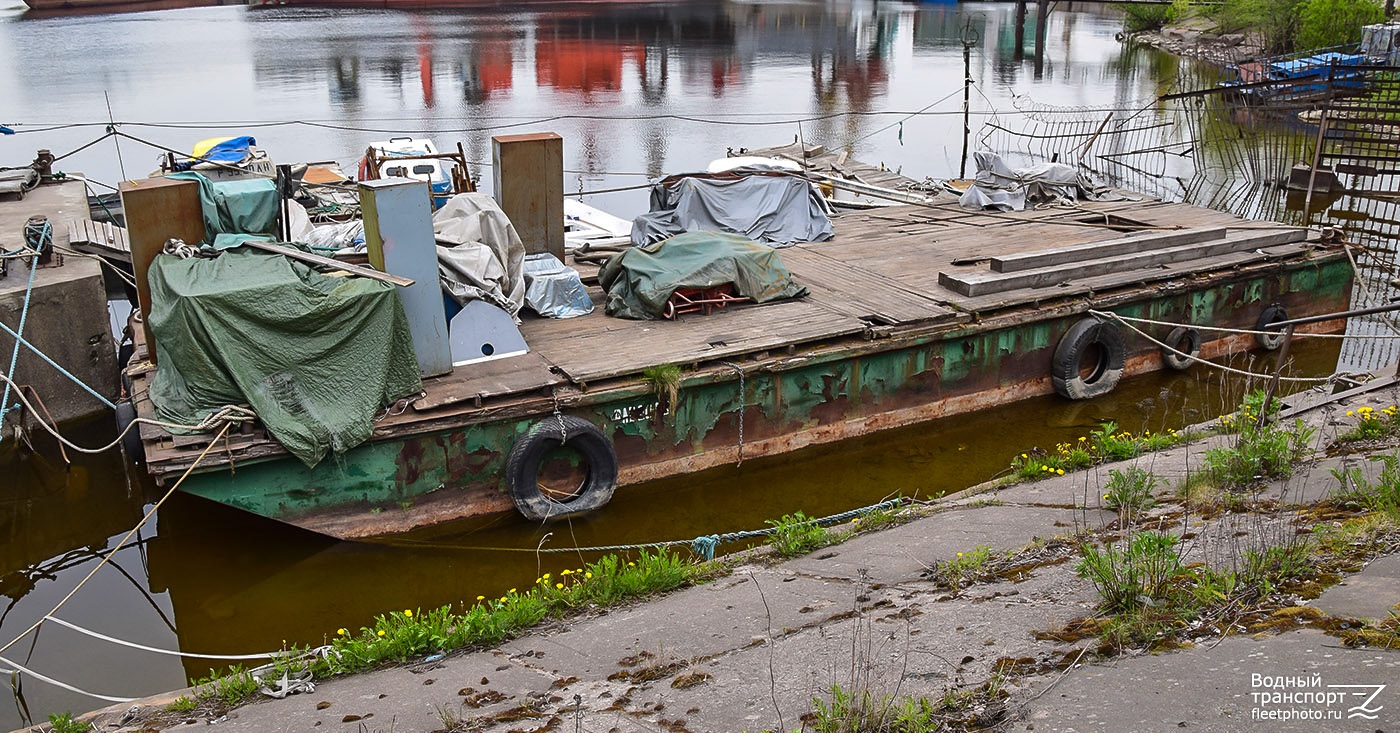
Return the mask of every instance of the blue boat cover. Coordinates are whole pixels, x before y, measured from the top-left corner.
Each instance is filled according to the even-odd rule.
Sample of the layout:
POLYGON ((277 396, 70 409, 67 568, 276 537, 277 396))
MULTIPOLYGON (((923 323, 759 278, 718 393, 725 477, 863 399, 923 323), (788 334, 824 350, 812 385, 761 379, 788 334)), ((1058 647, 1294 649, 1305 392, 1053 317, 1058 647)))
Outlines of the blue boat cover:
POLYGON ((221 142, 213 146, 201 157, 197 158, 194 162, 211 162, 233 164, 241 162, 249 153, 249 148, 257 143, 252 136, 239 136, 221 142))

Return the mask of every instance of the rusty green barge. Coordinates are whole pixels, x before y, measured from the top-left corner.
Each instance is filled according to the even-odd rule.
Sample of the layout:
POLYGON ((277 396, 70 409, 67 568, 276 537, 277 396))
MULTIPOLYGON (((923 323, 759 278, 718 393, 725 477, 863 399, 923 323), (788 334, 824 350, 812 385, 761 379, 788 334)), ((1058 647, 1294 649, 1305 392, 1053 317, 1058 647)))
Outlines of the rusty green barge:
MULTIPOLYGON (((166 483, 195 466, 181 490, 332 536, 350 538, 399 532, 458 518, 512 511, 524 490, 556 517, 601 504, 589 493, 605 482, 619 487, 825 443, 1058 391, 1080 399, 1112 387, 1118 376, 1166 368, 1202 368, 1157 341, 1207 360, 1258 347, 1261 336, 1190 329, 1190 324, 1248 331, 1272 321, 1344 311, 1349 305, 1354 273, 1342 243, 1309 230, 1251 221, 1193 206, 1155 201, 1084 202, 1079 205, 1001 214, 964 210, 946 193, 931 202, 843 214, 834 219, 835 239, 781 249, 783 263, 810 294, 798 300, 727 308, 674 321, 624 321, 597 313, 564 321, 526 317, 521 329, 530 352, 460 368, 447 376, 424 379, 424 397, 377 422, 370 441, 308 469, 254 423, 235 433, 195 465, 210 436, 175 436, 145 424, 141 434, 149 472, 166 483), (1151 338, 1089 315, 1094 310, 1184 326, 1141 326, 1151 338), (659 367, 679 376, 665 385, 655 377, 659 367)), ((128 372, 135 395, 144 395, 154 369, 138 355, 128 372)), ((1309 331, 1338 331, 1345 325, 1340 320, 1311 325, 1309 331)), ((137 400, 138 415, 154 414, 149 401, 137 400)))

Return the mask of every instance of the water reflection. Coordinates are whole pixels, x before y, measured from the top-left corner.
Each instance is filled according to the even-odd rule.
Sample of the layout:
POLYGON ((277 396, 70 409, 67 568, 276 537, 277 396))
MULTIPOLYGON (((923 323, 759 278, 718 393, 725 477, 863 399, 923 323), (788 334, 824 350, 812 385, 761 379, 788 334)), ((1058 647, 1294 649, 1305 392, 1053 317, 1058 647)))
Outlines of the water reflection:
MULTIPOLYGON (((590 189, 641 183, 644 177, 700 167, 729 147, 772 145, 801 137, 896 167, 916 178, 954 176, 962 140, 963 36, 969 26, 981 40, 971 51, 975 142, 1028 159, 1058 152, 1046 136, 1071 129, 1081 147, 1109 110, 1123 110, 1124 134, 1095 142, 1096 169, 1141 190, 1180 193, 1193 179, 1186 124, 1158 118, 1157 94, 1177 81, 1181 61, 1116 42, 1117 18, 1056 11, 1046 27, 1044 63, 1031 61, 1035 27, 1018 34, 1010 4, 727 3, 702 1, 660 5, 615 3, 499 11, 405 13, 301 8, 215 8, 108 18, 0 19, 0 98, 21 130, 76 123, 81 126, 5 138, 0 156, 28 161, 37 146, 67 153, 102 134, 108 94, 121 129, 175 147, 234 129, 251 132, 280 160, 354 160, 369 141, 397 134, 433 135, 441 147, 463 140, 470 159, 490 160, 490 134, 554 129, 564 135, 568 186, 590 189), (218 53, 192 53, 178 38, 219 39, 218 53), (1175 146, 1144 142, 1165 128, 1175 146)), ((990 479, 1022 448, 1076 438, 1107 418, 1135 430, 1159 430, 1209 418, 1240 395, 1193 372, 1129 380, 1108 399, 1074 405, 1048 398, 765 461, 755 461, 622 492, 606 512, 542 530, 511 517, 442 527, 388 543, 337 543, 178 494, 160 512, 155 533, 117 556, 60 616, 97 630, 154 646, 208 653, 277 649, 285 642, 319 643, 329 629, 358 626, 389 608, 429 606, 501 592, 587 558, 529 553, 549 531, 548 547, 670 540, 762 526, 763 521, 795 510, 823 515, 878 501, 894 493, 927 496, 990 479)), ((20 479, 0 489, 5 546, 0 552, 4 642, 37 619, 73 586, 157 494, 129 478, 112 457, 83 458, 74 465, 6 450, 0 469, 20 479)), ((27 660, 44 672, 95 691, 134 696, 173 687, 210 666, 109 647, 61 629, 45 629, 27 660)), ((63 164, 109 182, 122 175, 112 148, 101 144, 70 157, 63 164)), ((28 682, 24 694, 35 714, 93 706, 84 698, 28 682)), ((645 206, 645 192, 592 196, 589 201, 628 217, 645 206)), ((1296 351, 1309 373, 1331 373, 1339 352, 1326 344, 1296 351)), ((134 176, 153 153, 124 142, 125 165, 134 176)), ((1282 208, 1281 196, 1249 211, 1266 218, 1282 208)), ((0 711, 0 729, 19 725, 18 712, 0 711)), ((1363 209, 1372 222, 1396 218, 1376 209, 1363 209)), ((1222 146, 1211 164, 1232 167, 1222 146)))

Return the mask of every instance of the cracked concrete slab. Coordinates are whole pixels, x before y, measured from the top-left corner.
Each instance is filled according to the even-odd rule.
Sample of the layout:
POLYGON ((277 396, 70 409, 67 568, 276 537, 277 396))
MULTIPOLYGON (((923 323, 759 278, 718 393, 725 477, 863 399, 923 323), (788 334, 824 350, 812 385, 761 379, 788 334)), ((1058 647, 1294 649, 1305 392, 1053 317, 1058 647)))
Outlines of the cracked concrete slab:
POLYGON ((1400 720, 1400 655, 1385 650, 1348 648, 1320 631, 1306 629, 1263 638, 1227 637, 1216 645, 1160 655, 1146 654, 1077 667, 1064 676, 1042 677, 1020 692, 1023 717, 1008 730, 1050 730, 1065 733, 1185 730, 1206 733, 1315 733, 1322 731, 1373 731, 1393 729, 1394 721, 1400 720), (1254 693, 1299 691, 1315 689, 1346 695, 1330 705, 1309 703, 1278 703, 1254 697, 1254 693), (1349 710, 1363 699, 1353 693, 1372 691, 1358 687, 1330 687, 1326 685, 1387 685, 1370 707, 1384 707, 1376 719, 1348 718, 1349 710), (1310 678, 1319 675, 1321 688, 1298 688, 1255 685, 1254 674, 1273 682, 1276 677, 1310 678), (1305 719, 1282 719, 1286 715, 1309 716, 1305 719))
POLYGON ((884 532, 858 536, 842 544, 787 562, 785 566, 796 571, 829 578, 859 579, 863 572, 872 582, 889 583, 919 575, 943 561, 956 558, 957 554, 985 545, 999 551, 1017 550, 1036 538, 1047 539, 1088 527, 1099 527, 1116 518, 1111 513, 1039 506, 978 506, 953 509, 905 525, 898 530, 901 541, 891 542, 880 539, 884 532))
POLYGON ((1369 564, 1360 572, 1350 576, 1328 589, 1311 604, 1331 616, 1379 620, 1386 619, 1392 614, 1400 613, 1400 554, 1380 558, 1369 564))

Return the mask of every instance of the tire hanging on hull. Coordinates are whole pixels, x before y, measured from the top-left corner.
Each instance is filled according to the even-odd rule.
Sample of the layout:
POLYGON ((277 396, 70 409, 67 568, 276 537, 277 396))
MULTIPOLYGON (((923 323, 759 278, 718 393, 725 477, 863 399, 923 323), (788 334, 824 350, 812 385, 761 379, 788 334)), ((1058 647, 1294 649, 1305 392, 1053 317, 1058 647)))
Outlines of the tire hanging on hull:
POLYGON ((518 511, 528 520, 539 521, 574 516, 600 508, 609 502, 616 488, 618 469, 617 459, 611 443, 599 428, 587 420, 569 415, 560 415, 544 419, 534 425, 514 444, 507 458, 505 478, 508 492, 518 511), (539 482, 539 471, 551 451, 560 447, 567 447, 577 452, 586 464, 586 476, 577 488, 563 494, 546 490, 539 482))
POLYGON ((1075 400, 1089 399, 1107 394, 1115 388, 1123 373, 1126 357, 1126 344, 1120 330, 1114 324, 1087 316, 1073 324, 1060 340, 1053 355, 1051 374, 1055 391, 1064 398, 1075 400))
MULTIPOLYGON (((1256 323, 1255 331, 1265 331, 1268 324, 1289 320, 1288 313, 1284 307, 1278 304, 1272 304, 1264 309, 1256 323)), ((1260 347, 1271 351, 1279 349, 1282 345, 1286 334, 1281 329, 1267 333, 1257 333, 1254 338, 1260 347)))
POLYGON ((1178 371, 1188 369, 1199 356, 1201 349, 1201 341, 1199 333, 1196 329, 1183 326, 1172 330, 1163 342, 1167 345, 1162 350, 1163 363, 1169 368, 1178 371))

